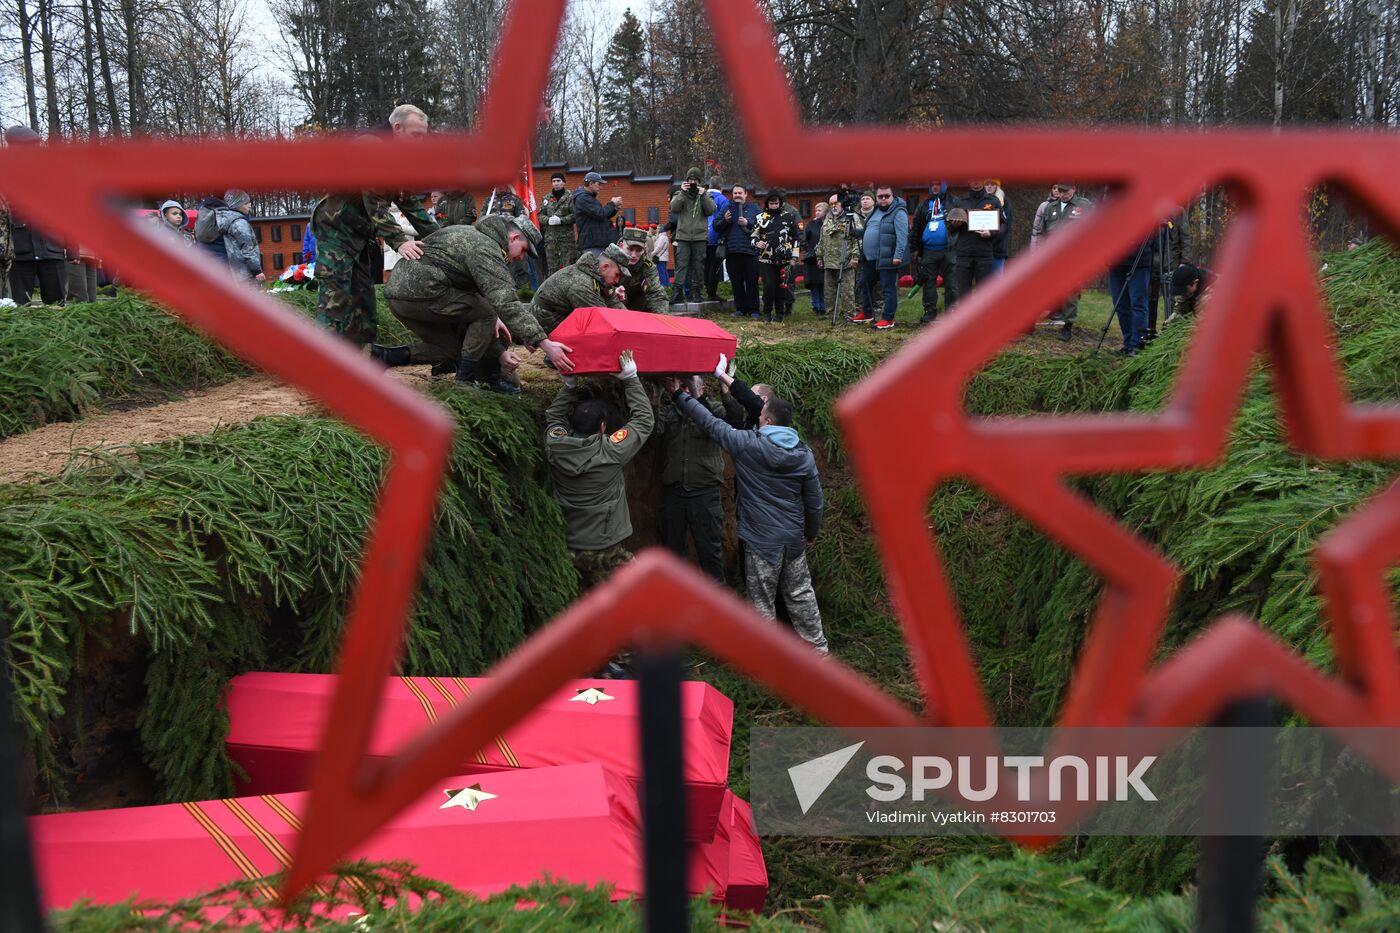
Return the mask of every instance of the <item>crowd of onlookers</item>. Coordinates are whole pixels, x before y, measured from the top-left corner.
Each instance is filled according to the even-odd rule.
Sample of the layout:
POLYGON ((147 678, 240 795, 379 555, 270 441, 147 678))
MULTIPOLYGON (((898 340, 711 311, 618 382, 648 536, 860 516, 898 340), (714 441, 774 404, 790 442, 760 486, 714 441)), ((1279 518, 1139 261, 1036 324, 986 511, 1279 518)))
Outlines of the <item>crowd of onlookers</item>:
MULTIPOLYGON (((511 264, 518 285, 534 287, 583 251, 600 252, 611 244, 644 237, 645 249, 673 303, 719 300, 720 282, 730 282, 735 315, 779 323, 792 313, 798 280, 805 282, 815 314, 883 330, 894 328, 900 285, 917 285, 923 307, 920 322, 929 324, 1005 266, 1014 214, 997 180, 977 179, 957 185, 932 184, 912 212, 896 190, 883 184, 858 191, 844 186, 814 206, 805 222, 781 189, 758 191, 746 183, 728 184, 693 167, 672 190, 666 223, 638 225, 625 221, 620 196, 605 197, 603 176, 591 171, 578 191, 566 191, 562 173, 555 173, 538 215, 543 238, 537 254, 511 264)), ((1190 311, 1210 274, 1184 262, 1183 218, 1172 218, 1113 264, 1106 279, 1126 353, 1133 354, 1156 335, 1164 301, 1169 311, 1190 311)), ((107 280, 90 254, 51 239, 0 205, 0 264, 9 264, 0 295, 26 304, 36 287, 44 303, 93 300, 107 280)), ((233 188, 221 197, 206 197, 190 212, 171 199, 150 217, 185 244, 208 250, 238 275, 257 281, 265 279, 257 239, 249 219, 251 200, 247 193, 233 188)), ((1037 250, 1064 225, 1075 223, 1092 211, 1093 203, 1068 181, 1054 184, 1029 221, 1029 251, 1037 250)), ((432 192, 425 206, 443 222, 476 220, 476 201, 466 192, 432 192)), ((505 188, 492 192, 482 213, 527 216, 520 198, 505 188)), ((1064 341, 1072 338, 1077 319, 1077 295, 1047 315, 1064 341)), ((14 126, 5 133, 9 145, 34 145, 40 137, 27 127, 14 126)), ((311 224, 307 224, 301 259, 314 263, 318 251, 311 224)), ((397 254, 377 257, 392 264, 397 254)))

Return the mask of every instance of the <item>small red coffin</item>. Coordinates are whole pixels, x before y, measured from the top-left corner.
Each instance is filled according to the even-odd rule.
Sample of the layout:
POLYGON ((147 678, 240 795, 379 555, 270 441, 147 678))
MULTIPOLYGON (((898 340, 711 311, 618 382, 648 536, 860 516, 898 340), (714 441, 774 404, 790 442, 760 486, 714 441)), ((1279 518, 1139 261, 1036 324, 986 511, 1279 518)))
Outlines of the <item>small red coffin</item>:
MULTIPOLYGON (((567 685, 490 746, 460 764, 461 774, 598 762, 635 783, 640 779, 638 689, 635 681, 579 680, 567 685)), ((237 786, 240 794, 283 793, 307 788, 312 758, 322 739, 321 729, 337 679, 335 675, 248 673, 232 679, 227 699, 230 727, 227 743, 231 759, 248 774, 237 786)), ((728 698, 703 681, 681 684, 685 773, 688 789, 688 839, 701 842, 713 841, 727 786, 734 706, 728 698)), ((387 682, 369 752, 374 757, 388 759, 414 736, 490 681, 483 678, 431 677, 394 677, 387 682)))
MULTIPOLYGON (((642 895, 643 883, 638 803, 632 783, 596 764, 447 777, 350 855, 350 859, 411 862, 419 873, 482 897, 544 877, 590 885, 611 883, 615 900, 642 895)), ((293 850, 308 794, 298 793, 31 817, 28 825, 45 909, 65 908, 80 898, 112 904, 134 895, 142 900, 162 902, 197 895, 233 881, 258 879, 284 870, 293 850)), ((687 886, 689 893, 724 900, 733 857, 728 837, 691 849, 687 886)), ((724 817, 732 828, 733 806, 726 799, 724 817)))
POLYGON ((720 353, 733 359, 737 344, 735 337, 713 322, 703 319, 598 307, 577 308, 552 332, 551 337, 573 348, 571 356, 578 373, 615 373, 619 370, 618 357, 623 349, 632 349, 639 373, 708 373, 714 370, 720 353))
POLYGON ((725 898, 726 907, 759 913, 764 909, 768 887, 768 876, 764 857, 754 824, 750 804, 737 797, 732 797, 729 830, 729 858, 728 886, 725 898))

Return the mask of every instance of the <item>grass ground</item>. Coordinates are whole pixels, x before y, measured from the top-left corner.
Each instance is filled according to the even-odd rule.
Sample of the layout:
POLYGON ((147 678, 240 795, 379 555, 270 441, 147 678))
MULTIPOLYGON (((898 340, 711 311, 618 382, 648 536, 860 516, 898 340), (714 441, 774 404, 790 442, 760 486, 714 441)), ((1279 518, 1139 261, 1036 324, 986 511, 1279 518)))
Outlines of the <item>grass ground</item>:
MULTIPOLYGON (((919 323, 923 310, 920 296, 908 297, 911 289, 900 289, 901 296, 896 313, 896 328, 886 331, 876 331, 871 324, 832 326, 828 315, 814 315, 811 307, 810 292, 799 287, 793 313, 785 322, 770 324, 736 317, 731 311, 710 316, 741 340, 741 344, 749 341, 770 342, 817 337, 830 337, 853 345, 882 351, 901 345, 923 329, 919 323)), ((1110 297, 1101 290, 1090 290, 1082 293, 1074 339, 1067 342, 1056 339, 1059 327, 1038 326, 1034 335, 1025 337, 1006 349, 1048 355, 1074 355, 1093 351, 1111 309, 1110 297)), ((1108 332, 1101 351, 1110 353, 1122 343, 1115 324, 1108 332)))

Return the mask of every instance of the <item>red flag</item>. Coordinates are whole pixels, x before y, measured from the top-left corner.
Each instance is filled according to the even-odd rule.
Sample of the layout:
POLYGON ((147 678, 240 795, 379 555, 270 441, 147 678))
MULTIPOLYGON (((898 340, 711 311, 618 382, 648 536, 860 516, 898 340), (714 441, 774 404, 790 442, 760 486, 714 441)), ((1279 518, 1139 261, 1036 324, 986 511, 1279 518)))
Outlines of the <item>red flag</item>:
POLYGON ((539 223, 537 213, 538 206, 535 194, 533 180, 532 160, 528 149, 525 154, 525 160, 519 177, 511 186, 512 190, 521 199, 532 222, 538 227, 539 223))

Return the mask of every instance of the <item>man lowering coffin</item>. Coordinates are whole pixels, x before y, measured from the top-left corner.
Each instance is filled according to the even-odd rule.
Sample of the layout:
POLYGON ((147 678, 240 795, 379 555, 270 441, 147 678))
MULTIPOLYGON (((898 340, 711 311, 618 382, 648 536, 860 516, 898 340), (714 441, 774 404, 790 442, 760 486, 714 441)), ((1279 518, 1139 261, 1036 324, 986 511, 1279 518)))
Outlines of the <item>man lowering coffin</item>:
POLYGON ((432 363, 436 372, 455 371, 458 382, 482 385, 500 393, 520 391, 501 376, 520 365, 516 355, 494 343, 497 337, 543 351, 554 367, 564 373, 573 369, 569 347, 551 340, 516 293, 509 262, 533 253, 540 234, 531 222, 493 214, 470 226, 449 226, 423 239, 421 259, 402 259, 392 270, 384 291, 392 314, 420 339, 408 346, 373 346, 370 354, 388 366, 432 363))

